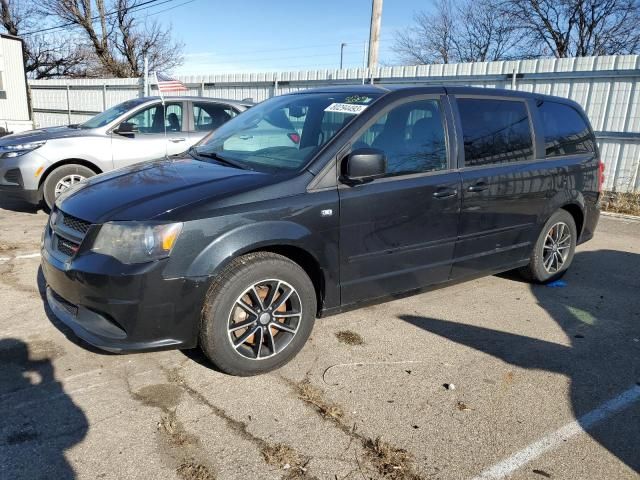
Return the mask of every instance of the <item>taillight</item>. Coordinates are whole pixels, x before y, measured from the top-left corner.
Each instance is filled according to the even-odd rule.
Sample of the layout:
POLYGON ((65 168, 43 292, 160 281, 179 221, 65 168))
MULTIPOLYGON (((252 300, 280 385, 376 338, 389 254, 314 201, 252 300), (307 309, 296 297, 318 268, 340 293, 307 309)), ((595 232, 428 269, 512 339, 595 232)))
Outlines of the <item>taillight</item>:
POLYGON ((602 193, 605 179, 604 173, 605 169, 604 161, 600 160, 599 159, 598 170, 598 192, 602 193))
POLYGON ((295 132, 290 132, 292 133, 288 133, 288 136, 291 140, 293 142, 297 145, 300 141, 300 136, 299 134, 295 132))

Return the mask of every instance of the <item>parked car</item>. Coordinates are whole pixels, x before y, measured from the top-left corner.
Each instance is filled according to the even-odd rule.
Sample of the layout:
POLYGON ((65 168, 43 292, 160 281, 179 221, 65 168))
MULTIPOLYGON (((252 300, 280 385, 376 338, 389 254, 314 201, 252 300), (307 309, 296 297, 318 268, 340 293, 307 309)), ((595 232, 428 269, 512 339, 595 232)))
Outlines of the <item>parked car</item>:
POLYGON ((576 245, 591 238, 598 222, 603 170, 592 129, 580 105, 566 99, 514 91, 469 88, 365 86, 311 90, 269 99, 223 125, 183 158, 143 164, 95 177, 60 196, 47 224, 42 249, 42 268, 47 285, 47 301, 54 314, 90 344, 114 352, 199 346, 218 368, 231 374, 252 375, 275 369, 294 357, 309 337, 316 317, 411 292, 517 268, 533 282, 550 282, 564 274, 572 262, 576 245), (230 138, 270 128, 264 120, 305 107, 306 113, 296 145, 230 149, 230 138))
POLYGON ((0 137, 0 194, 20 198, 36 205, 43 200, 50 208, 57 196, 71 186, 93 175, 139 162, 183 153, 213 130, 252 105, 251 103, 207 98, 182 96, 178 97, 165 97, 166 115, 159 97, 148 97, 126 101, 99 114, 82 124, 48 128, 0 137))

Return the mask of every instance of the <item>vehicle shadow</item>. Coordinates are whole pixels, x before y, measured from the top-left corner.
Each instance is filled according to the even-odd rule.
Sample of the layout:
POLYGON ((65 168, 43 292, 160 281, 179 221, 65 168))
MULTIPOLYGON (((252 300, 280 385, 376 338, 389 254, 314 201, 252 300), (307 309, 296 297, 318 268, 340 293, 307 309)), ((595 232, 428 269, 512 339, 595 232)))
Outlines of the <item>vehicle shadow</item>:
POLYGON ((532 284, 531 289, 539 304, 562 329, 570 341, 570 346, 483 327, 412 315, 401 315, 400 318, 428 332, 477 350, 522 368, 544 370, 565 375, 571 380, 570 400, 575 417, 591 437, 636 472, 640 472, 640 401, 636 401, 610 418, 590 428, 583 416, 610 400, 640 384, 640 281, 636 278, 640 268, 640 255, 618 251, 601 250, 576 253, 572 268, 563 279, 567 286, 559 288, 532 284))
POLYGON ((88 422, 84 413, 73 401, 56 379, 51 354, 42 349, 30 352, 28 345, 19 339, 3 338, 0 342, 0 409, 3 419, 0 425, 0 478, 13 479, 28 479, 45 478, 68 479, 76 478, 75 472, 65 457, 65 451, 82 441, 88 430, 88 422))
POLYGON ((84 349, 93 353, 106 356, 117 355, 97 348, 79 338, 73 331, 73 330, 60 321, 50 309, 46 297, 46 281, 40 266, 37 273, 37 284, 38 290, 47 318, 52 324, 56 328, 72 343, 84 349))
POLYGON ((23 201, 22 200, 7 198, 0 197, 0 209, 10 210, 15 212, 37 214, 43 208, 40 206, 36 206, 23 201))

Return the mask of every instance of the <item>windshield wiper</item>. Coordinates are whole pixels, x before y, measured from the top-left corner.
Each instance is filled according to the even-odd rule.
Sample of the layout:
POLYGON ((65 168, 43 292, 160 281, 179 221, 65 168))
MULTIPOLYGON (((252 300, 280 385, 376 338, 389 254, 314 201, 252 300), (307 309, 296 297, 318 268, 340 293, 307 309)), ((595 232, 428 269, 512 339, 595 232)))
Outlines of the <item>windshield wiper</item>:
POLYGON ((198 156, 212 159, 220 163, 222 163, 238 169, 251 169, 245 165, 230 159, 223 157, 216 153, 212 152, 203 152, 199 151, 195 148, 189 149, 189 153, 198 156))

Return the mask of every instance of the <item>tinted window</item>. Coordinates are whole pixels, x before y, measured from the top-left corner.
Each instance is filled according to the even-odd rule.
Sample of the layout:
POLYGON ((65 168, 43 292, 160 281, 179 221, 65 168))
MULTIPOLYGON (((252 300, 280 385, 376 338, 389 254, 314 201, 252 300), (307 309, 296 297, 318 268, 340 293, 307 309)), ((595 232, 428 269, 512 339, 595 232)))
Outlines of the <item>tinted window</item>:
POLYGON ((370 127, 366 130, 354 144, 352 148, 371 147, 384 151, 387 157, 387 171, 389 176, 426 172, 445 169, 447 165, 447 156, 445 134, 439 100, 424 100, 401 105, 391 110, 382 116, 370 127))
POLYGON ((568 105, 547 101, 541 101, 538 105, 538 110, 540 114, 544 134, 546 154, 547 157, 593 152, 595 152, 595 145, 593 137, 587 124, 582 116, 572 107, 568 105))
POLYGON ((533 159, 533 145, 527 108, 525 102, 487 99, 457 99, 462 125, 466 166, 472 166, 528 160, 533 159))
POLYGON ((142 110, 126 120, 126 122, 132 123, 136 126, 139 133, 144 134, 151 134, 164 133, 166 127, 166 132, 178 132, 182 131, 182 104, 166 104, 167 113, 164 117, 163 107, 160 103, 142 110))
POLYGON ((196 103, 193 104, 194 126, 196 131, 209 131, 214 130, 238 114, 230 107, 225 105, 207 103, 196 103))

